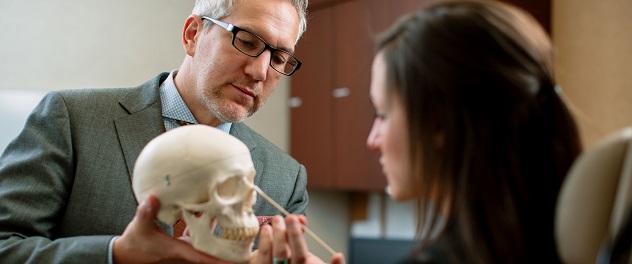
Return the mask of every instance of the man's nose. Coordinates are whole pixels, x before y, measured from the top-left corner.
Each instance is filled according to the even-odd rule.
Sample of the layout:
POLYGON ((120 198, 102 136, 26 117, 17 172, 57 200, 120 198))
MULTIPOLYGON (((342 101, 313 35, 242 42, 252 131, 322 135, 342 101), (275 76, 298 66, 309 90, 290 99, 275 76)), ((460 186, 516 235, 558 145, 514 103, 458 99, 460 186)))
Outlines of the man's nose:
POLYGON ((271 51, 265 49, 259 56, 255 57, 251 57, 247 65, 245 70, 248 75, 252 78, 257 81, 265 81, 266 79, 270 64, 271 51))

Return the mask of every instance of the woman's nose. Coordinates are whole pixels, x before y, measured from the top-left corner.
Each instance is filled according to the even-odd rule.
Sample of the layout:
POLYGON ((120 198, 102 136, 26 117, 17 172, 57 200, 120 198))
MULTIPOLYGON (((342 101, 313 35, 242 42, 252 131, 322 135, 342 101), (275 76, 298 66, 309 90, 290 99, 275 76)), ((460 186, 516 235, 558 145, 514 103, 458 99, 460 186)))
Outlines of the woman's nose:
POLYGON ((378 129, 379 125, 379 120, 375 119, 377 120, 374 120, 373 125, 367 139, 367 144, 368 148, 375 151, 379 151, 379 133, 378 129))

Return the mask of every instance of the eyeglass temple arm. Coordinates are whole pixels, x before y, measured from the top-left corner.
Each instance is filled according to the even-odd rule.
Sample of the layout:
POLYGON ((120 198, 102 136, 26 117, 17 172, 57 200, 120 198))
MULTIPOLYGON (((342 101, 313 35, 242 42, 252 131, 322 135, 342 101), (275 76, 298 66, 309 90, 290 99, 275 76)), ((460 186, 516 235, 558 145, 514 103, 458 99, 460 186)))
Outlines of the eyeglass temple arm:
POLYGON ((201 18, 203 19, 207 19, 220 26, 226 29, 227 31, 232 32, 234 25, 223 22, 206 16, 202 16, 201 18))

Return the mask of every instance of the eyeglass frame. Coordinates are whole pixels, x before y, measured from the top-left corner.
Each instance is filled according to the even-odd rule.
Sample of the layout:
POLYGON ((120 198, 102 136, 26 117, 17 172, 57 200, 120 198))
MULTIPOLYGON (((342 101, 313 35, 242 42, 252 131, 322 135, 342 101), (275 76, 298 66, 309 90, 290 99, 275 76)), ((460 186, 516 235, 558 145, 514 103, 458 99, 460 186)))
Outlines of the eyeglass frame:
POLYGON ((232 33, 231 45, 236 49, 242 53, 250 57, 257 57, 265 51, 269 49, 271 52, 271 54, 277 51, 284 53, 296 60, 297 64, 290 73, 285 73, 275 68, 272 63, 272 55, 270 61, 270 66, 276 71, 286 76, 290 76, 294 73, 301 67, 302 63, 293 55, 289 52, 281 49, 278 49, 270 45, 258 35, 254 33, 239 27, 232 24, 223 22, 219 20, 211 18, 207 16, 199 16, 203 20, 208 20, 232 33), (243 51, 237 47, 234 43, 236 34, 240 31, 243 31, 251 34, 256 37, 264 44, 264 48, 255 55, 252 55, 243 51))

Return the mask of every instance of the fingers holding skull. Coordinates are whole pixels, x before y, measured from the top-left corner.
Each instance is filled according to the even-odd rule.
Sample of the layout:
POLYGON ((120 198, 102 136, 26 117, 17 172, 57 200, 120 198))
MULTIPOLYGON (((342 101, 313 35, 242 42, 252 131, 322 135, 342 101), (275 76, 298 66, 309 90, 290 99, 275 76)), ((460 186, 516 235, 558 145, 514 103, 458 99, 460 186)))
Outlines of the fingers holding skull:
POLYGON ((306 263, 307 256, 309 253, 307 245, 305 240, 303 236, 303 231, 302 226, 300 222, 300 218, 295 215, 291 215, 286 218, 286 229, 288 241, 292 254, 291 259, 291 263, 306 263))
MULTIPOLYGON (((302 215, 288 215, 285 220, 287 239, 291 252, 291 257, 289 263, 296 264, 324 264, 325 262, 310 252, 305 239, 303 226, 307 226, 307 219, 302 215)), ((335 264, 345 264, 345 258, 340 252, 333 255, 330 263, 335 264)))
MULTIPOLYGON (((304 236, 303 227, 307 222, 306 218, 302 215, 289 215, 284 219, 280 216, 275 216, 272 221, 272 226, 265 225, 261 227, 259 247, 255 260, 249 263, 262 264, 267 264, 271 263, 276 264, 282 263, 301 264, 305 263, 312 264, 321 264, 326 263, 312 254, 308 249, 304 236)), ((339 262, 335 258, 333 263, 345 263, 339 262)))
POLYGON ((273 233, 271 225, 266 224, 261 226, 260 230, 259 239, 259 243, 257 251, 253 255, 253 257, 249 263, 250 264, 266 264, 271 263, 272 258, 272 250, 273 246, 272 237, 273 237, 272 233, 273 233))
POLYGON ((273 249, 272 253, 273 259, 289 259, 291 255, 291 251, 286 235, 286 225, 285 221, 281 215, 275 215, 272 221, 273 237, 273 249))
POLYGON ((282 216, 278 215, 271 218, 270 224, 261 225, 259 237, 259 246, 254 258, 250 263, 255 264, 285 263, 289 263, 292 254, 289 243, 286 231, 286 223, 282 216))
POLYGON ((190 244, 174 238, 163 231, 155 224, 158 208, 158 201, 155 196, 150 196, 142 202, 137 209, 136 214, 121 236, 114 241, 112 254, 114 262, 119 264, 130 263, 152 263, 170 262, 172 261, 182 263, 228 263, 195 250, 190 244))

